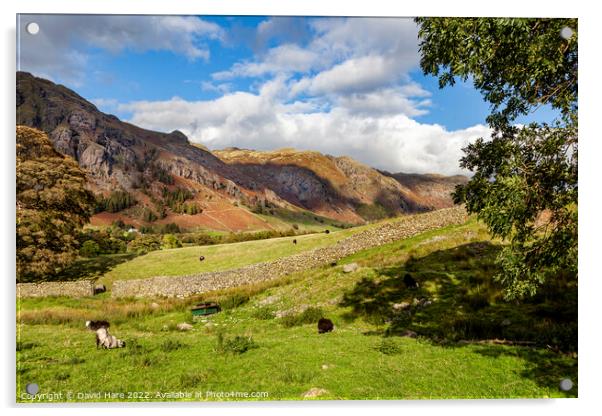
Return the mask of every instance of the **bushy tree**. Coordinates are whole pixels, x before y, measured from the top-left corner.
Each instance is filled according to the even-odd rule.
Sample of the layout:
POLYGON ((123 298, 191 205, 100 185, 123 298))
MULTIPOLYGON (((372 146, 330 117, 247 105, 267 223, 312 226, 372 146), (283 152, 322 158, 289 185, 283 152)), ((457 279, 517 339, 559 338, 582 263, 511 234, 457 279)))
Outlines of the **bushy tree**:
POLYGON ((577 249, 578 139, 577 135, 578 95, 577 19, 455 18, 418 18, 421 58, 421 66, 424 72, 438 77, 440 87, 453 86, 456 80, 471 81, 491 105, 491 112, 487 119, 492 131, 491 138, 481 138, 466 147, 460 165, 475 174, 466 185, 458 187, 454 195, 455 202, 464 202, 468 211, 477 214, 493 234, 508 241, 498 259, 502 271, 497 277, 504 285, 508 299, 533 295, 546 279, 564 272, 577 279, 577 249), (551 123, 532 123, 522 127, 516 121, 518 117, 527 115, 541 106, 550 106, 559 115, 551 123))
POLYGON ((80 255, 84 257, 92 257, 97 256, 100 252, 100 247, 98 243, 97 243, 93 240, 88 240, 83 243, 83 244, 80 250, 80 255))
POLYGON ((167 249, 177 248, 182 247, 182 244, 178 238, 173 234, 167 234, 163 236, 162 244, 162 248, 167 249))
POLYGON ((34 281, 50 277, 71 263, 78 255, 78 245, 77 236, 81 228, 89 219, 94 207, 94 197, 85 187, 86 180, 85 174, 73 159, 61 155, 54 150, 46 134, 38 130, 23 126, 16 127, 16 212, 17 250, 16 255, 17 281, 34 281))
POLYGON ((127 244, 127 251, 142 254, 161 249, 161 241, 158 236, 154 235, 142 235, 138 236, 127 244))

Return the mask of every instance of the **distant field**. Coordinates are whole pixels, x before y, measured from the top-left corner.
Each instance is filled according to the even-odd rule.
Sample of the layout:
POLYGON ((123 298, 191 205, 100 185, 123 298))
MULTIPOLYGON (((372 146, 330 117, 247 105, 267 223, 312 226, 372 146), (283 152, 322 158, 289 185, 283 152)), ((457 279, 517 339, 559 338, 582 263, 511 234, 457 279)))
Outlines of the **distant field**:
MULTIPOLYGON (((491 279, 496 270, 493 262, 500 246, 473 220, 465 225, 448 227, 354 254, 333 267, 324 266, 258 285, 236 288, 187 299, 112 299, 106 295, 80 299, 58 298, 22 299, 18 304, 17 391, 32 380, 39 384, 42 392, 149 392, 151 396, 143 401, 169 400, 156 396, 156 392, 265 391, 272 400, 301 400, 309 389, 323 389, 318 399, 380 399, 577 397, 576 324, 576 288, 547 288, 537 299, 519 304, 503 302, 499 285, 491 279), (128 342, 125 349, 105 351, 94 348, 94 335, 83 328, 84 319, 110 319, 112 333, 128 342), (193 331, 177 332, 176 323, 192 322, 189 307, 200 299, 217 300, 225 310, 194 324, 193 331), (430 299, 433 304, 410 315, 393 313, 392 305, 423 297, 430 299), (533 347, 471 343, 467 341, 497 338, 533 342, 533 347), (335 325, 334 333, 317 335, 315 314, 330 317, 335 325), (418 290, 406 290, 400 277, 409 272, 421 283, 418 290), (557 387, 562 378, 570 378, 576 386, 567 393, 557 387), (343 273, 343 263, 357 262, 360 267, 355 273, 343 273), (407 329, 418 332, 419 338, 400 337, 407 329), (562 345, 563 354, 551 351, 547 345, 562 345), (306 319, 302 311, 309 307, 318 309, 306 319), (220 345, 220 333, 226 341, 220 345)), ((324 236, 312 236, 306 248, 325 243, 324 236)), ((229 400, 203 397, 191 400, 229 400)))
MULTIPOLYGON (((372 225, 336 231, 327 234, 321 233, 243 242, 238 243, 204 246, 197 246, 155 251, 128 261, 120 263, 100 277, 99 282, 109 286, 116 280, 146 278, 156 276, 174 276, 230 269, 256 263, 269 261, 301 252, 332 245, 341 240, 372 225), (201 255, 205 257, 205 261, 198 260, 201 255), (293 244, 293 239, 297 239, 297 244, 293 244)), ((123 255, 106 256, 116 259, 121 259, 123 255)))

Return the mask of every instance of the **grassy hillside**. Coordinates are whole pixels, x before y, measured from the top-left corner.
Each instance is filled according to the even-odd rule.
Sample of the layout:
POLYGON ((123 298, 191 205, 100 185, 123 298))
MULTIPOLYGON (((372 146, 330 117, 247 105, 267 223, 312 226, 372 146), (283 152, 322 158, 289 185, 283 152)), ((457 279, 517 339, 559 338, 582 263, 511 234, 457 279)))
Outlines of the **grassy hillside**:
POLYGON ((498 286, 490 279, 496 270, 493 261, 499 247, 476 222, 449 227, 358 253, 341 261, 338 266, 308 270, 276 281, 211 293, 191 299, 114 300, 104 295, 86 299, 48 298, 19 301, 17 369, 18 393, 30 379, 38 383, 43 391, 106 392, 149 391, 143 400, 168 400, 156 396, 156 392, 181 391, 202 392, 203 396, 187 400, 205 400, 207 391, 269 392, 267 399, 302 399, 309 390, 320 391, 318 399, 387 399, 533 397, 575 397, 577 392, 576 321, 576 289, 548 287, 539 298, 517 305, 504 303, 498 286), (95 350, 94 334, 84 329, 84 319, 109 318, 113 334, 127 341, 127 347, 120 350, 95 350), (201 299, 218 300, 225 310, 195 324, 190 332, 176 331, 175 324, 192 321, 187 307, 201 299), (426 308, 411 307, 410 313, 396 311, 393 305, 425 297, 433 303, 426 308), (315 320, 323 314, 335 322, 335 331, 328 334, 317 335, 315 320), (399 279, 408 271, 420 283, 420 289, 407 290, 399 279), (558 384, 562 378, 570 378, 576 385, 570 392, 559 391, 558 384), (529 346, 475 342, 487 339, 522 341, 529 346), (343 263, 357 262, 361 268, 351 273, 343 273, 343 263), (409 329, 418 333, 417 338, 399 336, 409 329))
POLYGON ((333 245, 338 241, 367 228, 365 226, 328 233, 320 233, 228 244, 205 246, 197 246, 155 251, 139 257, 134 258, 123 255, 107 256, 116 259, 128 259, 129 261, 120 263, 100 277, 99 282, 110 286, 114 280, 146 278, 156 276, 174 276, 231 269, 256 263, 269 261, 317 248, 333 245), (201 255, 205 257, 205 261, 198 260, 201 255), (297 244, 293 244, 293 240, 297 240, 297 244))

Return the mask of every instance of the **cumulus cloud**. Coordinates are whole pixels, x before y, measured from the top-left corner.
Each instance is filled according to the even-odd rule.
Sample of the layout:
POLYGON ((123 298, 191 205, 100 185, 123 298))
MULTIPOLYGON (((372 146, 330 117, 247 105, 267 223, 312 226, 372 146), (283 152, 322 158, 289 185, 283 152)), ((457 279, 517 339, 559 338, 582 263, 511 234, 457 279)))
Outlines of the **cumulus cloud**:
POLYGON ((235 77, 256 77, 268 74, 279 74, 295 72, 305 72, 310 70, 320 58, 318 54, 314 52, 300 47, 294 44, 285 44, 270 49, 261 61, 241 62, 236 62, 230 70, 217 72, 211 75, 214 79, 219 80, 227 79, 235 77))
POLYGON ((348 110, 350 114, 356 115, 373 116, 403 114, 409 117, 413 117, 426 114, 431 103, 429 99, 419 99, 429 93, 421 89, 417 91, 408 91, 408 89, 401 87, 394 87, 378 90, 372 90, 367 92, 350 94, 339 96, 336 100, 337 105, 348 110))
MULTIPOLYGON (((187 101, 177 97, 170 100, 152 102, 140 101, 121 105, 119 110, 133 113, 130 122, 147 128, 165 131, 180 129, 193 141, 203 143, 213 149, 234 146, 263 150, 287 147, 309 150, 315 150, 334 155, 347 155, 374 167, 394 172, 440 173, 449 174, 466 173, 459 168, 458 163, 462 148, 478 137, 488 137, 490 131, 486 126, 478 125, 465 130, 447 131, 443 126, 418 123, 406 115, 378 109, 372 114, 368 112, 354 112, 352 106, 336 105, 326 110, 313 101, 295 101, 288 104, 281 99, 287 88, 286 80, 278 79, 265 84, 257 94, 238 92, 227 94, 214 100, 198 101, 187 101)), ((396 94, 394 90, 386 94, 396 94)))
POLYGON ((371 55, 350 59, 327 70, 321 72, 311 78, 303 78, 293 86, 293 91, 298 93, 303 92, 308 92, 314 95, 323 94, 331 94, 336 93, 340 94, 360 92, 371 90, 378 87, 394 85, 403 75, 399 70, 395 60, 390 60, 385 57, 377 55, 371 55))
POLYGON ((52 79, 67 81, 75 85, 81 84, 90 55, 86 52, 87 48, 96 48, 115 53, 130 50, 141 52, 149 50, 165 50, 185 56, 192 60, 209 58, 209 49, 202 43, 207 39, 220 39, 223 35, 223 30, 217 25, 192 16, 122 16, 100 15, 22 15, 19 30, 19 65, 21 70, 34 72, 38 75, 44 75, 52 79), (40 32, 35 36, 27 34, 25 27, 32 20, 40 25, 40 32))
POLYGON ((377 54, 385 56, 393 56, 403 64, 402 69, 407 71, 416 66, 419 61, 417 42, 418 27, 411 18, 360 18, 343 19, 333 18, 316 19, 311 22, 312 26, 318 35, 311 43, 310 48, 331 56, 335 59, 343 59, 372 54, 377 54))
MULTIPOLYGON (((291 41, 269 49, 264 53, 258 53, 253 59, 235 63, 228 70, 216 72, 211 76, 216 80, 232 79, 238 77, 249 77, 284 76, 288 78, 288 99, 300 96, 305 100, 312 98, 325 102, 329 106, 339 106, 354 114, 404 114, 411 117, 425 114, 430 103, 428 99, 416 100, 420 97, 428 97, 429 93, 410 80, 409 71, 417 67, 419 60, 417 41, 417 25, 409 18, 316 18, 307 20, 312 37, 296 43, 291 41)), ((267 39, 275 33, 286 33, 286 24, 297 22, 282 18, 271 18, 257 26, 257 38, 267 39)))

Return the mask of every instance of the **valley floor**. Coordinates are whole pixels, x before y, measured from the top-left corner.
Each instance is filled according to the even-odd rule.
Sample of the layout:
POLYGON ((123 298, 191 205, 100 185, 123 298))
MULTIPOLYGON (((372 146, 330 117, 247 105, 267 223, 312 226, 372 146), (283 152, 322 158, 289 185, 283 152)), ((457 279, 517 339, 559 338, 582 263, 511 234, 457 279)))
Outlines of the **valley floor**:
POLYGON ((577 397, 576 288, 546 287, 538 297, 520 304, 506 303, 493 277, 496 271, 494 260, 499 247, 473 219, 463 225, 451 226, 356 253, 331 266, 307 270, 272 281, 214 292, 188 299, 112 299, 108 294, 87 298, 43 298, 18 300, 17 318, 17 402, 33 401, 22 394, 25 384, 35 382, 40 386, 40 393, 61 393, 60 401, 263 400, 342 399, 511 398, 577 397), (128 343, 124 349, 96 350, 93 334, 84 328, 85 319, 109 319, 112 333, 128 343), (193 323, 188 307, 196 302, 209 299, 219 301, 224 311, 193 323), (334 320, 334 332, 318 335, 315 321, 322 315, 334 320), (421 284, 417 290, 405 289, 402 277, 408 272, 421 284), (575 385, 567 392, 559 390, 559 382, 568 377, 575 385), (519 341, 526 345, 502 345, 485 341, 496 339, 519 341), (184 322, 192 323, 194 329, 180 332, 175 325, 184 322), (357 263, 358 269, 350 273, 343 272, 344 264, 357 263))

